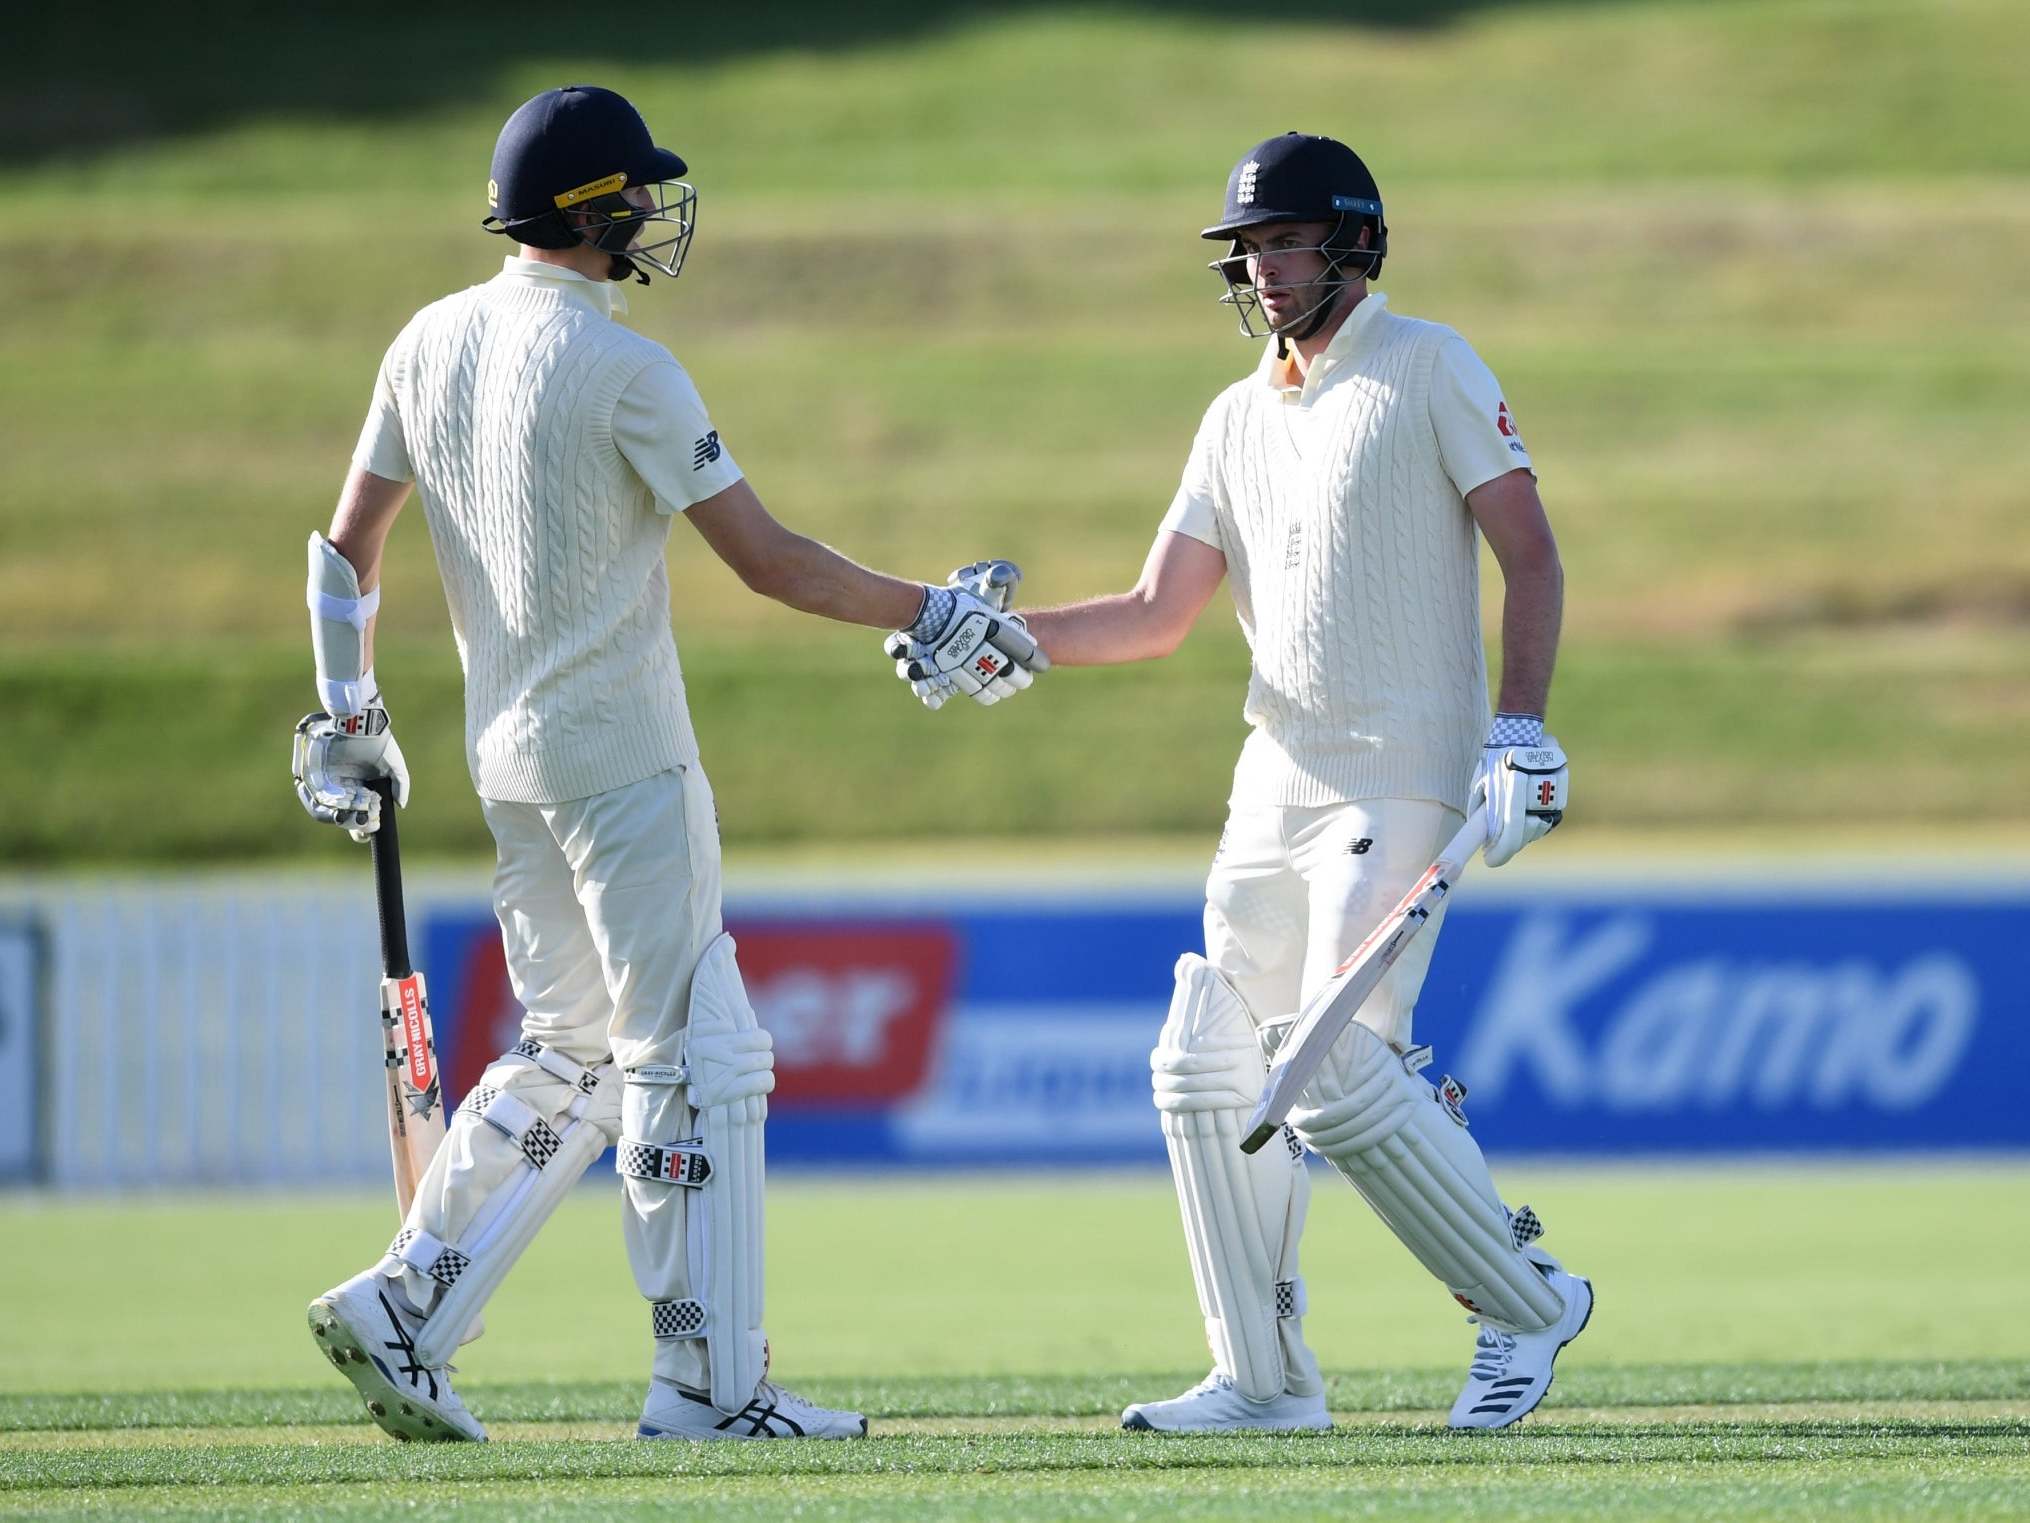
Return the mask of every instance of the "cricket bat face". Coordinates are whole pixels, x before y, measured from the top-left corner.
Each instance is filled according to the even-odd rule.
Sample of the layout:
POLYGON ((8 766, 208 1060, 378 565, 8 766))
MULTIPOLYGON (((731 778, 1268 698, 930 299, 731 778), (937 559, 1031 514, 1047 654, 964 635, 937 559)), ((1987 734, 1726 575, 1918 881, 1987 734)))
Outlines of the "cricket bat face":
POLYGON ((405 1218, 419 1183, 445 1134, 440 1078, 423 974, 419 972, 402 979, 382 979, 381 991, 389 1128, 398 1209, 405 1218))
POLYGON ((1328 1052, 1408 944, 1421 931, 1484 840, 1485 811, 1477 808, 1440 854, 1353 953, 1312 997, 1278 1051, 1240 1150, 1252 1154, 1276 1133, 1328 1052))

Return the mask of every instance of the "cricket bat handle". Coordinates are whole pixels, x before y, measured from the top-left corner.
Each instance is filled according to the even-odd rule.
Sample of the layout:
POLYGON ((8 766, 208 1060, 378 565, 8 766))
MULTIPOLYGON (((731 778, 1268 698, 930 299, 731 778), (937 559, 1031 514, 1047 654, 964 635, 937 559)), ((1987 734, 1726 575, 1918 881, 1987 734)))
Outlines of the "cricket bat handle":
POLYGON ((1023 577, 1020 568, 1012 562, 1000 560, 976 563, 965 570, 970 574, 957 577, 949 584, 970 592, 999 612, 1006 613, 1012 605, 1015 591, 1023 577))
POLYGON ((409 949, 396 816, 398 812, 392 781, 383 777, 367 784, 380 798, 379 826, 370 839, 374 871, 384 977, 392 979, 409 978, 414 972, 409 949))

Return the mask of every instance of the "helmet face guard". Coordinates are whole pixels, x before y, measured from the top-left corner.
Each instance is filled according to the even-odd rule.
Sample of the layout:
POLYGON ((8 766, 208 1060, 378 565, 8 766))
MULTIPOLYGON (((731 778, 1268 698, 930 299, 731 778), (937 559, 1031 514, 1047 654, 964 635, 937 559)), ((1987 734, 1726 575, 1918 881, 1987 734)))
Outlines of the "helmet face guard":
POLYGON ((1312 280, 1285 284, 1277 289, 1315 293, 1314 299, 1301 312, 1278 323, 1270 319, 1263 308, 1260 291, 1248 271, 1249 254, 1236 236, 1225 256, 1207 264, 1227 288, 1218 301, 1235 309, 1240 333, 1252 339, 1288 336, 1307 339, 1322 323, 1336 299, 1353 281, 1369 279, 1379 270, 1383 253, 1358 246, 1359 224, 1349 229, 1347 215, 1341 212, 1334 228, 1321 243, 1280 249, 1278 253, 1317 253, 1325 258, 1324 268, 1312 280))
POLYGON ((580 240, 633 265, 637 260, 673 278, 679 275, 696 228, 697 193, 691 184, 672 179, 648 185, 653 199, 649 207, 636 206, 620 192, 601 195, 577 208, 595 219, 578 233, 580 240))

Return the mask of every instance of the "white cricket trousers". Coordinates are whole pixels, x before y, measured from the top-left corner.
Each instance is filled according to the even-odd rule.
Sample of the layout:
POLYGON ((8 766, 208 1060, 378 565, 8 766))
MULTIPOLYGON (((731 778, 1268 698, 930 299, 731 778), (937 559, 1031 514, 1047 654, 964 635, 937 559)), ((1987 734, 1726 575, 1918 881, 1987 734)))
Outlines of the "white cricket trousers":
MULTIPOLYGON (((526 1012, 522 1033, 586 1066, 612 1058, 619 1068, 679 1062, 694 972, 705 949, 723 930, 721 857, 714 799, 701 766, 681 767, 588 799, 550 805, 481 800, 499 854, 492 890, 513 990, 526 1012)), ((651 1300, 685 1294, 689 1283, 680 1191, 626 1178, 623 1233, 637 1286, 651 1300)), ((656 1373, 695 1388, 709 1385, 704 1339, 657 1342, 656 1373)))
POLYGON ((723 930, 721 860, 713 797, 702 767, 678 768, 588 799, 546 805, 480 800, 499 853, 492 891, 512 986, 526 1013, 522 1033, 588 1066, 612 1057, 621 1067, 677 1062, 694 969, 705 948, 723 930))
MULTIPOLYGON (((1315 807, 1233 806, 1207 881, 1204 922, 1208 961, 1231 981, 1257 1025, 1294 1015, 1412 885, 1464 821, 1456 810, 1428 800, 1377 799, 1315 807)), ((1380 984, 1357 1017, 1385 1040, 1401 1047, 1409 1046, 1413 1009, 1430 963, 1445 910, 1442 905, 1380 984)))

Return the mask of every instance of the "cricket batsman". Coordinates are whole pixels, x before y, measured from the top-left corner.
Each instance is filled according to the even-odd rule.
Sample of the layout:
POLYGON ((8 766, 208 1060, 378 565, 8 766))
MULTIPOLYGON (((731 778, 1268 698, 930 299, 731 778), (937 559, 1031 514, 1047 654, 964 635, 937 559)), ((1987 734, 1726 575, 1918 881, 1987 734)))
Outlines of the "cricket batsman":
POLYGON ((1151 1063, 1214 1371, 1184 1395, 1128 1406, 1124 1427, 1168 1431, 1329 1428, 1319 1368, 1300 1331, 1308 1297, 1297 1259, 1310 1189, 1301 1154, 1308 1146, 1347 1177, 1405 1246, 1480 1323, 1469 1375, 1449 1418, 1453 1427, 1502 1428, 1528 1415, 1549 1388, 1556 1353, 1587 1325, 1594 1292, 1542 1248, 1536 1214, 1504 1206, 1467 1124, 1461 1085, 1422 1077, 1430 1049, 1412 1045, 1412 1014, 1437 936, 1431 923, 1388 973, 1293 1111, 1285 1145, 1239 1151, 1280 1034, 1479 805, 1486 806, 1488 865, 1503 865, 1560 819, 1568 790, 1564 756, 1543 726, 1562 609, 1562 569, 1528 454, 1494 375, 1453 329, 1395 314, 1372 286, 1388 249, 1380 190, 1357 154, 1329 137, 1287 133, 1253 147, 1231 171, 1221 218, 1202 235, 1225 246, 1214 268, 1247 336, 1268 340, 1253 372, 1224 391, 1206 412, 1174 500, 1132 592, 1030 613, 1028 627, 1055 665, 1103 664, 1162 657, 1176 648, 1225 577, 1253 656, 1244 714, 1252 727, 1234 774, 1229 815, 1207 882, 1206 955, 1180 958, 1172 1004, 1151 1063), (1500 704, 1490 718, 1479 608, 1478 535, 1491 546, 1504 578, 1500 704))
POLYGON ((314 818, 364 837, 379 826, 378 778, 406 804, 409 782, 370 659, 384 539, 413 486, 424 508, 464 672, 467 763, 498 853, 492 894, 524 1029, 463 1099, 396 1238, 373 1264, 311 1303, 310 1327, 383 1428, 400 1439, 485 1439, 453 1388, 448 1360, 518 1257, 594 1158, 616 1145, 626 1246, 652 1341, 652 1374, 637 1433, 647 1439, 854 1437, 867 1431, 860 1413, 824 1409, 772 1383, 763 1320, 763 1124, 773 1079, 770 1035, 756 1024, 721 917, 720 839, 671 631, 665 555, 671 517, 680 514, 751 589, 801 611, 903 632, 926 681, 987 703, 1019 691, 1045 663, 1021 626, 964 588, 928 586, 879 574, 782 525, 763 507, 670 351, 622 325, 624 280, 679 275, 694 231, 697 199, 682 157, 656 145, 636 109, 611 90, 576 85, 542 92, 507 119, 492 158, 487 228, 513 245, 498 275, 419 311, 388 349, 329 534, 310 536, 308 589, 322 711, 300 725, 294 761, 299 797, 314 818))

